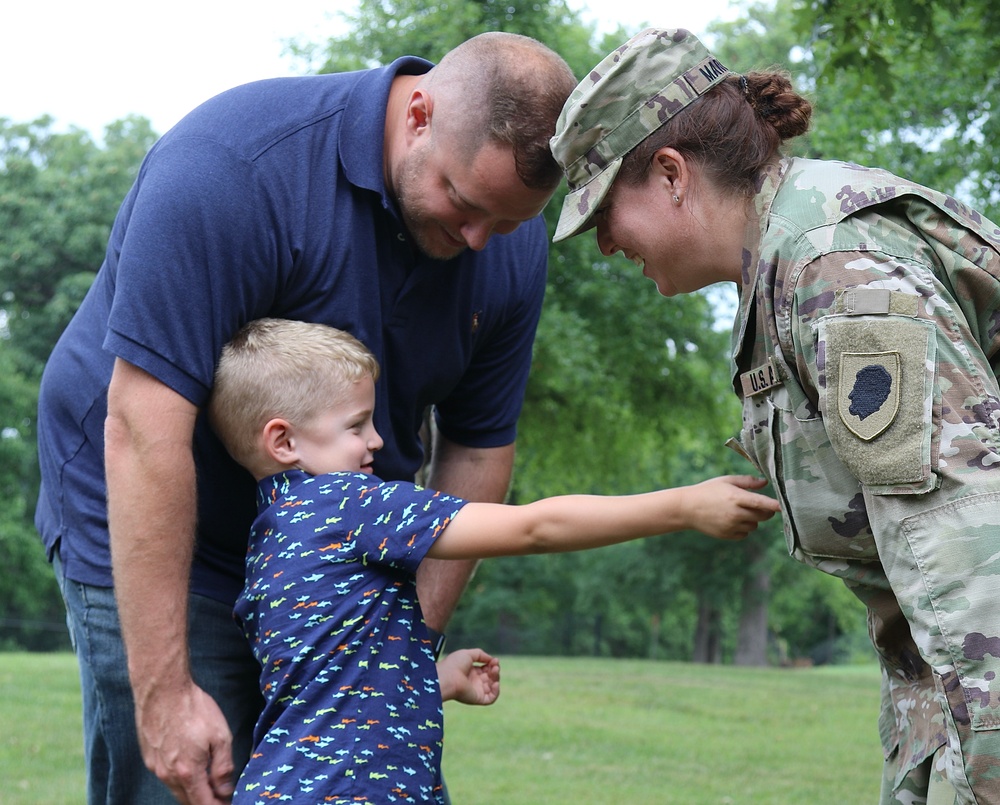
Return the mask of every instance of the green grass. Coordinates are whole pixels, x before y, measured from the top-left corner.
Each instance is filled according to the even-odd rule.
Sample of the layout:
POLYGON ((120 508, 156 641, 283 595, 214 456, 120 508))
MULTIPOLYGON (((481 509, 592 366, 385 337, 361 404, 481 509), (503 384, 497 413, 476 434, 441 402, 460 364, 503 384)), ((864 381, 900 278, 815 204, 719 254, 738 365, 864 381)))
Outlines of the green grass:
MULTIPOLYGON (((877 802, 882 758, 876 729, 880 678, 873 666, 806 669, 754 669, 640 661, 511 657, 502 661, 502 698, 491 708, 446 705, 445 776, 455 805, 663 804, 692 805, 852 805, 877 802)), ((84 779, 76 663, 70 654, 0 654, 0 802, 4 805, 83 805, 84 779)))
POLYGON ((4 805, 73 805, 86 802, 79 679, 74 655, 66 653, 44 654, 0 653, 0 782, 0 802, 4 805))
POLYGON ((455 803, 541 804, 574 803, 602 804, 755 805, 852 805, 878 802, 882 757, 877 731, 879 676, 875 666, 804 669, 755 669, 658 662, 513 657, 502 661, 502 695, 492 708, 476 708, 450 703, 446 706, 445 778, 455 803))

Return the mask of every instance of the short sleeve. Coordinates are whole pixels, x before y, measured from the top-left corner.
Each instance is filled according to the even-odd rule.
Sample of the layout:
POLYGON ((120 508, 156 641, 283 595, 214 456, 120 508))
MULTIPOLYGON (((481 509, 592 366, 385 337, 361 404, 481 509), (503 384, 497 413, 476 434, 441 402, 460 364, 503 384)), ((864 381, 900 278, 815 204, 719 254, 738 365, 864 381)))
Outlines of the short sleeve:
POLYGON ((104 348, 152 374, 197 405, 202 404, 210 391, 215 362, 224 344, 243 321, 265 311, 276 290, 281 273, 274 222, 267 216, 270 205, 252 163, 205 138, 185 137, 160 145, 152 152, 116 222, 111 244, 116 250, 116 288, 104 348))

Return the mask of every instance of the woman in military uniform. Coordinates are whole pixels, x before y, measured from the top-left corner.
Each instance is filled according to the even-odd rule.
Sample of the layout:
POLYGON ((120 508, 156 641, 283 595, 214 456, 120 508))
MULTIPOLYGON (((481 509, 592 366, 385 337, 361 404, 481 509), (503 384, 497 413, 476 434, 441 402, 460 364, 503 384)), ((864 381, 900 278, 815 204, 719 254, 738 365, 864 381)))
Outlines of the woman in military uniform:
POLYGON ((843 579, 868 607, 870 630, 883 669, 883 709, 879 724, 885 755, 881 803, 1000 803, 1000 420, 1000 228, 956 199, 881 171, 839 162, 783 158, 781 144, 807 131, 812 108, 781 72, 732 73, 687 31, 650 29, 631 39, 595 67, 567 100, 551 146, 570 183, 555 241, 594 228, 603 254, 625 253, 667 297, 723 281, 738 284, 741 302, 733 333, 733 384, 743 403, 743 428, 732 445, 772 481, 781 503, 788 550, 798 560, 843 579))

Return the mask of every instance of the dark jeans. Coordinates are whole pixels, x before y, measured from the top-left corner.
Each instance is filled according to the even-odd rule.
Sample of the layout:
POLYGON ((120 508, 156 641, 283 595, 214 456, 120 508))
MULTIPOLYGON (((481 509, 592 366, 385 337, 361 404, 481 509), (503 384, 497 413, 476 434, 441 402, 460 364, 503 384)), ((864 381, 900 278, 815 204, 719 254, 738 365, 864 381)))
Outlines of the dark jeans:
MULTIPOLYGON (((117 803, 124 805, 171 805, 176 802, 168 789, 143 764, 137 737, 133 702, 113 589, 84 585, 64 578, 57 560, 55 569, 67 610, 67 621, 79 665, 83 699, 84 743, 89 805, 117 803)), ((232 616, 231 607, 201 596, 189 596, 189 649, 193 674, 197 684, 214 698, 227 718, 234 737, 233 752, 237 775, 245 764, 252 749, 252 732, 263 703, 259 691, 259 667, 232 616)))

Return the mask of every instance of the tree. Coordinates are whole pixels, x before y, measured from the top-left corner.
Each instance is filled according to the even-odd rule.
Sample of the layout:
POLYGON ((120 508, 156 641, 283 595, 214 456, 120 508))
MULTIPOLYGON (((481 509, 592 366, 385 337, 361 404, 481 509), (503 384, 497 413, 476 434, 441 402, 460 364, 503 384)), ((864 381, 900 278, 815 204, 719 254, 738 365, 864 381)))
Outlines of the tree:
POLYGON ((590 68, 602 54, 592 50, 593 29, 580 22, 578 13, 570 10, 564 0, 537 1, 531 0, 457 0, 425 3, 414 0, 361 0, 357 12, 340 14, 351 28, 351 33, 319 43, 293 42, 289 51, 302 61, 309 72, 326 73, 360 69, 386 64, 403 55, 417 55, 435 62, 456 45, 480 33, 488 31, 503 31, 530 36, 547 44, 563 56, 578 75, 590 68))
POLYGON ((76 127, 65 133, 53 132, 51 118, 43 117, 28 124, 15 124, 0 117, 0 231, 4 231, 8 246, 0 254, 0 303, 6 314, 12 345, 19 354, 20 369, 37 378, 54 343, 81 301, 102 262, 113 217, 135 175, 140 160, 155 139, 147 119, 133 117, 108 125, 103 149, 93 142, 87 133, 76 127))
POLYGON ((4 234, 4 249, 0 250, 0 478, 9 497, 0 515, 0 547, 5 558, 5 572, 0 575, 0 606, 8 639, 0 644, 40 649, 58 645, 65 632, 51 628, 62 619, 63 606, 32 523, 39 482, 35 430, 38 385, 44 363, 55 342, 86 293, 102 260, 113 216, 154 136, 146 120, 138 118, 125 119, 107 127, 103 149, 79 129, 55 133, 50 118, 19 124, 0 118, 0 229, 4 234))
POLYGON ((764 4, 752 5, 744 19, 712 28, 721 37, 720 59, 741 69, 777 63, 791 68, 799 88, 809 91, 816 103, 813 131, 802 144, 811 156, 849 160, 885 168, 907 178, 961 197, 995 220, 1000 216, 1000 155, 990 145, 1000 141, 1000 119, 995 112, 1000 80, 995 67, 1000 56, 1000 8, 990 0, 828 0, 807 3, 779 0, 772 11, 764 4))

